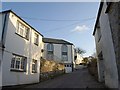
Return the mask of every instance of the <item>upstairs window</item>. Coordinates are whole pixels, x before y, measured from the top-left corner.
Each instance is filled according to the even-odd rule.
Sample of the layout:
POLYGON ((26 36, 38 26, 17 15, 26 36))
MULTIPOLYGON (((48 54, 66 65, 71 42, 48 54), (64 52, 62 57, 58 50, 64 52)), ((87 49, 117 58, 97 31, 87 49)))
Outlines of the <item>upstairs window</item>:
POLYGON ((34 34, 34 44, 38 45, 39 35, 35 33, 34 34))
POLYGON ((11 61, 11 70, 22 71, 26 71, 26 66, 27 58, 26 57, 13 54, 13 57, 11 61))
POLYGON ((47 51, 49 51, 53 52, 54 46, 53 48, 53 44, 47 44, 47 51))
POLYGON ((63 60, 67 61, 68 59, 68 49, 67 45, 62 45, 62 50, 61 48, 62 53, 61 51, 62 55, 62 60, 63 60))
POLYGON ((16 33, 23 37, 24 38, 28 40, 29 38, 29 28, 25 26, 25 25, 18 21, 17 22, 17 28, 16 33))
POLYGON ((53 54, 54 48, 53 44, 47 44, 47 58, 48 60, 52 60, 53 58, 53 54))

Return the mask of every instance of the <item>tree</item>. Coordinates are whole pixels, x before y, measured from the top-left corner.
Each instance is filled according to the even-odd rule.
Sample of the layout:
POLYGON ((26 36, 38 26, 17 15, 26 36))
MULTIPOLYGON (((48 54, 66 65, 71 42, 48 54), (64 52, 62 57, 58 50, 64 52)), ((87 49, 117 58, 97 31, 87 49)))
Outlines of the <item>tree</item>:
POLYGON ((82 65, 87 65, 89 61, 87 57, 83 58, 82 63, 84 64, 82 65))
POLYGON ((75 47, 75 52, 81 54, 81 55, 85 53, 86 53, 86 51, 78 47, 76 49, 75 47))

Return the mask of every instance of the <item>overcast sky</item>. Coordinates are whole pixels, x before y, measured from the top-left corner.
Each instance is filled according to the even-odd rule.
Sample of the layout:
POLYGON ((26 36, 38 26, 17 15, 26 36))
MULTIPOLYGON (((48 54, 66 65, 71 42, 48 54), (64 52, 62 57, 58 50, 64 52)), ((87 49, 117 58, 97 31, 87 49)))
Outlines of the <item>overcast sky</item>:
POLYGON ((15 13, 26 21, 37 30, 46 37, 63 39, 73 43, 76 47, 79 47, 85 50, 86 50, 86 54, 83 56, 88 56, 92 54, 95 50, 95 47, 94 38, 92 35, 95 21, 96 21, 97 12, 98 12, 99 3, 97 2, 78 2, 74 3, 66 2, 44 2, 46 3, 40 2, 9 2, 10 3, 6 2, 2 3, 2 10, 5 10, 12 9, 15 13))

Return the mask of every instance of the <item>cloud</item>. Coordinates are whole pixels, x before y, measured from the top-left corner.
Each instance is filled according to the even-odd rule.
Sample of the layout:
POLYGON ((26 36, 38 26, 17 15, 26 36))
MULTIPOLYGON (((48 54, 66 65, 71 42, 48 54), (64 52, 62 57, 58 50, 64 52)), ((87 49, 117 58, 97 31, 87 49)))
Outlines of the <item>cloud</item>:
POLYGON ((88 29, 90 28, 85 25, 80 25, 82 26, 78 25, 80 26, 76 26, 74 30, 71 31, 74 32, 80 32, 86 30, 90 30, 88 29))

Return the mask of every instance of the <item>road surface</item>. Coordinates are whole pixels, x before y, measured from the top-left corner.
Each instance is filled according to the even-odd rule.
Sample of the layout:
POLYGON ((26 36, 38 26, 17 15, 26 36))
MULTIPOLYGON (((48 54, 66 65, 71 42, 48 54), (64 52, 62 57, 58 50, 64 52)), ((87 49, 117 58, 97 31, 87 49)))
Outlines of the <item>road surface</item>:
POLYGON ((25 88, 105 88, 105 87, 102 83, 98 83, 94 78, 94 77, 90 75, 87 68, 81 68, 71 73, 56 77, 56 78, 46 81, 42 82, 37 84, 31 85, 26 86, 25 88))

